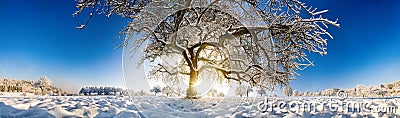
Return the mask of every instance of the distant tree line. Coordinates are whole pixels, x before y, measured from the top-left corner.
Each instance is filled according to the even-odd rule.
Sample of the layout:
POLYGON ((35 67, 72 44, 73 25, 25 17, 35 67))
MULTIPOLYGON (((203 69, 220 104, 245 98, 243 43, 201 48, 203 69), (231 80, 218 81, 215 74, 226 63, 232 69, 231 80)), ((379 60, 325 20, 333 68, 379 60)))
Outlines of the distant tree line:
POLYGON ((22 92, 25 96, 26 94, 27 93, 32 93, 35 95, 65 95, 68 93, 60 88, 52 86, 52 83, 48 77, 44 76, 41 76, 39 80, 35 81, 29 80, 20 80, 5 78, 0 79, 0 92, 22 92))
MULTIPOLYGON (((151 91, 149 92, 154 93, 154 94, 156 97, 158 93, 161 93, 167 96, 182 96, 184 94, 184 90, 181 88, 180 87, 174 88, 170 86, 160 87, 162 86, 155 86, 149 90, 151 91)), ((134 94, 134 95, 138 96, 142 96, 139 94, 134 94)))
POLYGON ((13 86, 9 85, 9 86, 4 85, 0 85, 0 92, 22 92, 22 87, 20 86, 13 86))
POLYGON ((400 81, 395 81, 397 82, 394 82, 386 84, 381 84, 378 86, 372 86, 358 85, 354 88, 342 89, 337 88, 322 90, 318 90, 315 92, 305 91, 307 92, 298 92, 297 89, 293 95, 294 96, 322 96, 335 97, 339 91, 344 91, 347 96, 350 97, 383 97, 400 96, 400 81))
POLYGON ((99 95, 128 95, 128 91, 121 88, 113 87, 84 87, 80 89, 79 94, 82 95, 88 96, 99 95))

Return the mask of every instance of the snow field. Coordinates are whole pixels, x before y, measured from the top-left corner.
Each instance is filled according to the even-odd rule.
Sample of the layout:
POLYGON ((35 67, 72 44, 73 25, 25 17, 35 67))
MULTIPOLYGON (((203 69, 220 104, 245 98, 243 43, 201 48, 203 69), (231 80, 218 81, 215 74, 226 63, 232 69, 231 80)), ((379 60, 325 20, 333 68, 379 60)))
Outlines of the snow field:
POLYGON ((237 118, 246 117, 290 118, 305 117, 362 117, 400 117, 400 111, 398 107, 400 104, 399 98, 349 98, 345 99, 322 97, 272 97, 266 98, 262 97, 254 98, 228 97, 211 97, 192 100, 174 97, 138 96, 129 97, 101 96, 54 96, 36 97, 36 96, 22 97, 4 96, 0 98, 0 117, 84 117, 107 118, 112 117, 116 118, 165 117, 197 117, 201 118, 212 117, 218 117, 222 118, 227 117, 237 118), (303 104, 310 105, 304 107, 303 104), (341 106, 346 104, 348 106, 341 106))

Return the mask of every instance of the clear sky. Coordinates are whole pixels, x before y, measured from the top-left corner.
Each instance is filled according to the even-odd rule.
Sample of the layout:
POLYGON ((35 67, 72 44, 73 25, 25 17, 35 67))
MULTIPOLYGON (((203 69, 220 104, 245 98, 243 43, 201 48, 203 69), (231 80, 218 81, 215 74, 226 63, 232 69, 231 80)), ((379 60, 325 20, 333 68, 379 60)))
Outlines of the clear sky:
POLYGON ((74 85, 79 87, 85 85, 102 85, 123 86, 121 59, 122 49, 114 50, 114 38, 120 29, 129 21, 116 16, 110 18, 100 15, 95 15, 93 19, 88 26, 83 30, 78 30, 74 28, 78 25, 77 20, 84 22, 86 17, 82 16, 78 19, 71 17, 76 9, 74 0, 29 0, 25 1, 15 0, 0 0, 0 11, 2 11, 0 21, 0 77, 9 77, 19 79, 25 79, 38 80, 40 76, 45 75, 49 77, 54 83, 63 86, 67 84, 74 85))
MULTIPOLYGON (((122 49, 114 49, 114 38, 122 27, 129 21, 114 15, 109 18, 102 15, 95 15, 87 27, 82 30, 75 29, 78 20, 83 22, 85 17, 73 18, 72 14, 76 9, 74 0, 29 0, 25 1, 15 0, 0 0, 0 11, 2 11, 0 21, 0 77, 36 80, 42 75, 46 75, 56 84, 62 86, 102 86, 107 85, 123 87, 122 49)), ((328 55, 323 56, 317 55, 309 55, 316 65, 299 72, 301 76, 291 82, 292 87, 301 91, 323 89, 336 87, 341 88, 355 87, 357 84, 374 85, 400 80, 400 1, 396 0, 305 0, 306 4, 330 10, 325 16, 332 19, 338 18, 342 27, 329 29, 336 39, 328 41, 328 55)), ((146 82, 140 79, 136 81, 138 87, 146 86, 146 82)), ((133 72, 132 77, 137 75, 133 72)))
POLYGON ((341 88, 347 88, 354 87, 358 84, 371 85, 378 85, 381 83, 386 83, 400 80, 400 5, 400 1, 396 0, 309 0, 304 1, 310 5, 316 6, 321 9, 327 9, 331 10, 325 16, 333 19, 338 18, 341 28, 332 28, 328 30, 334 35, 334 40, 328 40, 328 55, 323 56, 315 55, 311 55, 311 59, 315 61, 315 66, 307 68, 305 71, 300 71, 301 76, 297 77, 297 80, 292 82, 293 88, 301 91, 323 89, 336 87, 341 88))

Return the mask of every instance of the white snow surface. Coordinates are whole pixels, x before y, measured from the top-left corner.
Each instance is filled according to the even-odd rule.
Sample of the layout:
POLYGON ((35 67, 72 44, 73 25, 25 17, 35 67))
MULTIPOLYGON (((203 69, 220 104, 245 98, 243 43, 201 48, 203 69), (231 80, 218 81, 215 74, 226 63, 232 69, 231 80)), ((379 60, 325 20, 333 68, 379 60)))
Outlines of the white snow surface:
POLYGON ((247 117, 288 118, 309 117, 313 118, 328 117, 380 117, 400 117, 398 106, 400 105, 400 98, 393 97, 389 98, 348 98, 344 99, 323 97, 262 97, 252 98, 230 97, 216 97, 191 100, 176 97, 144 96, 119 97, 111 96, 47 96, 43 97, 35 96, 0 96, 0 118, 26 117, 41 118, 63 117, 116 118, 167 117, 188 117, 192 118, 225 117, 238 118, 247 117), (364 107, 360 107, 361 111, 356 111, 348 110, 354 107, 339 106, 347 103, 359 103, 355 106, 367 104, 365 108, 371 109, 362 109, 364 107), (314 110, 306 109, 310 107, 299 107, 305 104, 316 104, 315 106, 311 105, 314 110), (266 105, 266 109, 262 109, 261 105, 266 105), (332 103, 336 104, 329 106, 332 103))

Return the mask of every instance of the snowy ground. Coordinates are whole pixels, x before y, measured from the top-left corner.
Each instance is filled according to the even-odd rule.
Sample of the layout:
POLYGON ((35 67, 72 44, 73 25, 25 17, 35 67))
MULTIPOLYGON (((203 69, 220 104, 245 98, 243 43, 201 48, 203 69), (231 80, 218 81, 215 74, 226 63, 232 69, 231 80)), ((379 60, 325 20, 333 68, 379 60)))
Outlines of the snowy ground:
POLYGON ((4 95, 0 97, 0 117, 82 117, 119 117, 123 118, 130 117, 202 117, 269 117, 277 117, 344 117, 400 117, 400 111, 398 107, 400 104, 399 98, 389 98, 385 99, 369 98, 349 98, 345 99, 321 97, 276 97, 264 98, 264 97, 244 99, 239 97, 213 98, 205 98, 194 100, 189 100, 180 98, 166 97, 157 97, 151 96, 143 97, 139 96, 135 97, 116 97, 98 96, 58 97, 37 97, 33 96, 27 97, 19 96, 12 96, 4 97, 4 95))

